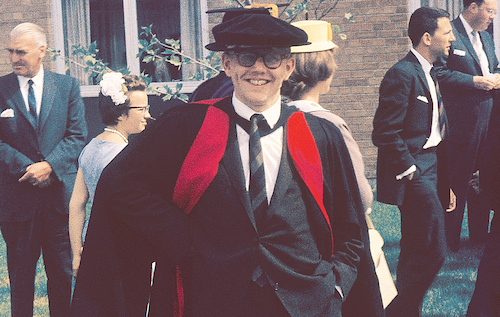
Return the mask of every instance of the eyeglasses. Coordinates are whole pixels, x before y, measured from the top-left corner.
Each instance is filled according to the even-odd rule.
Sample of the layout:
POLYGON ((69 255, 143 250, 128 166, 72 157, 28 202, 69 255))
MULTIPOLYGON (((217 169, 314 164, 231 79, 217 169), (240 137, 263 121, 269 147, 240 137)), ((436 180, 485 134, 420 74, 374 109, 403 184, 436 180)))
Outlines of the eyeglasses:
POLYGON ((274 69, 279 68, 281 64, 283 59, 284 59, 288 56, 287 54, 283 55, 279 55, 271 53, 264 53, 242 52, 232 52, 232 54, 236 56, 239 64, 244 67, 250 67, 254 65, 258 58, 262 58, 263 62, 266 67, 270 69, 274 69))
POLYGON ((478 6, 482 9, 486 11, 489 16, 493 16, 496 15, 496 11, 492 9, 487 9, 481 6, 478 6))
POLYGON ((132 107, 128 107, 131 109, 141 109, 139 110, 143 112, 144 113, 145 113, 149 112, 150 108, 150 105, 145 105, 147 106, 140 106, 132 107))

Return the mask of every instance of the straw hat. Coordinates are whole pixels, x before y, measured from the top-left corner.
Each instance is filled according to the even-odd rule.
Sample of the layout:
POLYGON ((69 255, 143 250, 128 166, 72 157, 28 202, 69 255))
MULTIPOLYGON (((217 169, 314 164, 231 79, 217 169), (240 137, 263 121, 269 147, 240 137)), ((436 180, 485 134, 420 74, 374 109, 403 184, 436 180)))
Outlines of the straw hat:
POLYGON ((290 24, 305 31, 308 36, 308 41, 312 44, 299 46, 291 47, 291 53, 305 53, 321 51, 329 50, 338 46, 332 42, 332 31, 331 24, 325 21, 313 20, 305 20, 301 21, 293 22, 290 24))

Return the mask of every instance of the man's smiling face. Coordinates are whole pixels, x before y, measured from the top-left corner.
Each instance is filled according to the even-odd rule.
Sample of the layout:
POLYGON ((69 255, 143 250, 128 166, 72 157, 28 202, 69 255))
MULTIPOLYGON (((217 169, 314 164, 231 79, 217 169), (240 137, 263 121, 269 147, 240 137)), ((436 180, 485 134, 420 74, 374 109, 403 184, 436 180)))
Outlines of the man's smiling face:
POLYGON ((235 96, 242 102, 249 107, 258 112, 264 111, 271 107, 279 99, 282 82, 289 78, 295 66, 295 60, 283 49, 273 48, 265 52, 260 51, 238 52, 240 53, 230 52, 224 53, 222 59, 224 69, 226 73, 232 80, 234 87, 235 96), (244 66, 248 60, 242 55, 246 53, 257 53, 258 56, 253 65, 249 66, 244 66), (268 66, 274 67, 278 65, 275 69, 268 66), (276 62, 278 58, 279 63, 276 62))

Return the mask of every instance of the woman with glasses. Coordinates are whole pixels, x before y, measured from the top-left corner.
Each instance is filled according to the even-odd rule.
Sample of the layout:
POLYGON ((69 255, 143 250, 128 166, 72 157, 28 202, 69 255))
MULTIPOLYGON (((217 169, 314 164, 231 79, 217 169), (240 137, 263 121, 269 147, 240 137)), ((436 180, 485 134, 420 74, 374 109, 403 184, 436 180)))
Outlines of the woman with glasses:
MULTIPOLYGON (((293 25, 302 29, 308 34, 308 40, 311 44, 302 46, 292 47, 291 52, 296 61, 295 69, 289 79, 283 83, 281 93, 290 100, 289 105, 332 122, 341 132, 345 142, 352 161, 365 213, 370 213, 373 199, 372 189, 365 176, 363 159, 360 150, 347 125, 343 119, 322 107, 319 103, 319 97, 329 91, 333 76, 337 68, 334 51, 337 46, 332 41, 332 31, 330 23, 324 21, 308 20, 291 23, 293 25)), ((369 248, 367 248, 359 267, 358 278, 342 307, 342 316, 353 317, 368 317, 383 316, 383 310, 380 293, 369 248), (365 304, 361 305, 356 301, 362 298, 365 304)), ((370 245, 366 234, 363 241, 366 245, 370 245)), ((364 213, 360 213, 360 224, 363 220, 364 213)))
POLYGON ((80 263, 88 220, 86 222, 86 206, 88 202, 92 203, 97 183, 103 169, 128 143, 129 135, 142 132, 147 124, 147 119, 151 117, 149 111, 148 99, 145 83, 137 75, 123 75, 119 73, 106 73, 100 83, 101 89, 99 96, 98 105, 102 120, 106 126, 103 132, 91 140, 85 147, 79 157, 79 167, 69 207, 69 226, 71 245, 73 256, 73 276, 76 277, 80 263))

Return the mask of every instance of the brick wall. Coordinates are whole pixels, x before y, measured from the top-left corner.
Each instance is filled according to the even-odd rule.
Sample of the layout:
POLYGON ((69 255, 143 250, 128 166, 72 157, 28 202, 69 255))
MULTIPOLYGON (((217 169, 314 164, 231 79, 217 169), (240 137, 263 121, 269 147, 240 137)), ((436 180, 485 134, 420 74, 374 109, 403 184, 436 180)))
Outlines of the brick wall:
MULTIPOLYGON (((333 39, 339 46, 337 57, 338 69, 335 75, 330 92, 320 98, 320 103, 324 106, 345 119, 351 130, 355 139, 359 145, 365 161, 367 178, 374 179, 376 175, 376 167, 377 149, 372 145, 371 137, 373 116, 378 105, 378 91, 380 83, 386 71, 400 59, 406 55, 410 47, 410 42, 407 36, 408 10, 408 0, 340 0, 335 9, 322 19, 342 27, 347 39, 342 41, 338 36, 333 39), (344 15, 350 12, 354 17, 354 22, 348 22, 344 15)), ((209 19, 209 30, 221 21, 222 14, 210 14, 209 19)), ((225 1, 215 0, 208 0, 209 9, 226 7, 225 1)), ((308 19, 313 19, 314 15, 310 11, 308 19)), ((284 3, 282 0, 276 3, 284 3)), ((313 2, 310 8, 315 6, 313 2)))
POLYGON ((371 142, 372 122, 374 114, 378 105, 378 89, 385 72, 408 52, 410 42, 407 36, 408 10, 407 0, 345 0, 339 2, 332 17, 326 19, 331 22, 343 26, 347 39, 335 41, 340 47, 337 57, 338 69, 335 75, 330 93, 322 97, 321 103, 344 119, 349 126, 360 148, 364 158, 367 177, 372 179, 376 177, 376 166, 377 150, 371 142), (348 12, 354 15, 354 22, 346 24, 343 15, 348 12))
MULTIPOLYGON (((31 22, 40 25, 47 33, 48 37, 49 47, 52 46, 52 33, 51 11, 50 0, 1 0, 0 5, 0 75, 4 75, 11 72, 12 70, 8 57, 7 49, 9 41, 9 34, 14 27, 20 23, 27 22, 31 22)), ((50 69, 51 65, 50 60, 47 57, 45 65, 50 69)))

